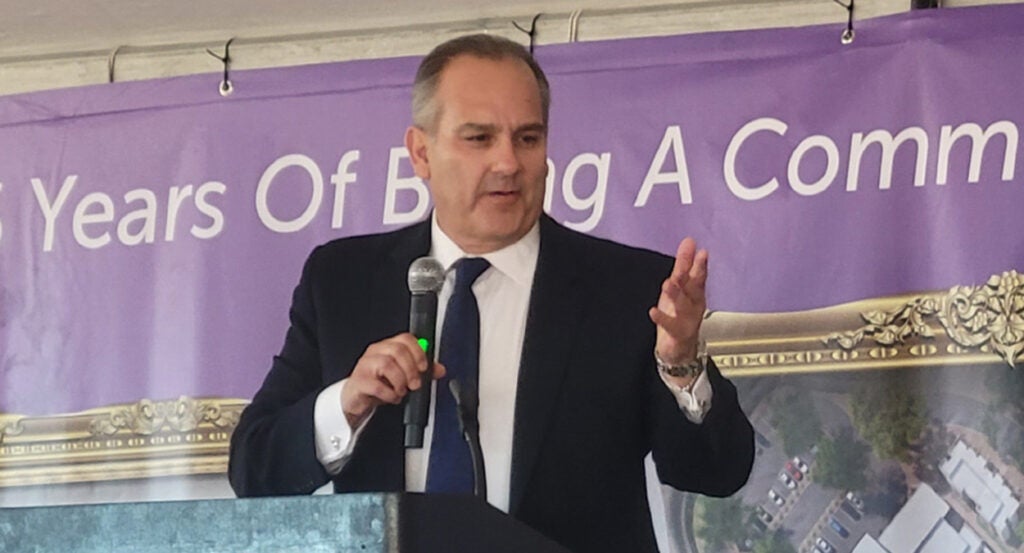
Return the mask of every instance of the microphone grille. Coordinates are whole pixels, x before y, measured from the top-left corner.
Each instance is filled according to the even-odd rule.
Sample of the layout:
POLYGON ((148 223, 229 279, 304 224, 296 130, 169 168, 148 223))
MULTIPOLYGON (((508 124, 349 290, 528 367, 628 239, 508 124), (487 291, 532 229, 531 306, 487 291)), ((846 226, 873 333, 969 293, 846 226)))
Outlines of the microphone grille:
POLYGON ((445 277, 444 269, 437 260, 428 256, 417 258, 409 267, 407 278, 408 286, 411 293, 439 292, 443 285, 445 277))

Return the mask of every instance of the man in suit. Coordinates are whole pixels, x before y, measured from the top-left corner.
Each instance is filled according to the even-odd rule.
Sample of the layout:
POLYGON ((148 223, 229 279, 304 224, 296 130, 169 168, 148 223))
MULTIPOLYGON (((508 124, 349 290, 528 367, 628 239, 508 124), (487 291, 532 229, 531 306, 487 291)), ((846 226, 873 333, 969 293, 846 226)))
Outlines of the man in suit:
MULTIPOLYGON (((643 458, 652 451, 660 480, 678 488, 718 496, 730 495, 746 482, 753 459, 753 434, 732 386, 700 350, 699 329, 705 307, 707 253, 686 238, 674 258, 569 231, 543 214, 549 93, 546 77, 525 48, 505 39, 476 34, 444 43, 423 59, 413 88, 413 120, 404 140, 417 175, 429 183, 435 208, 430 220, 393 232, 333 241, 314 250, 294 294, 291 321, 283 349, 233 435, 229 476, 239 496, 310 493, 333 479, 335 491, 431 491, 435 459, 430 456, 433 413, 424 450, 403 450, 402 401, 408 392, 431 384, 426 356, 407 329, 409 301, 405 275, 412 260, 430 253, 449 273, 439 304, 445 305, 464 258, 485 258, 485 269, 471 286, 479 315, 479 418, 491 503, 575 551, 657 551, 646 498, 643 458)), ((434 363, 436 379, 457 367, 434 363)), ((442 359, 447 344, 443 327, 440 342, 442 359)))

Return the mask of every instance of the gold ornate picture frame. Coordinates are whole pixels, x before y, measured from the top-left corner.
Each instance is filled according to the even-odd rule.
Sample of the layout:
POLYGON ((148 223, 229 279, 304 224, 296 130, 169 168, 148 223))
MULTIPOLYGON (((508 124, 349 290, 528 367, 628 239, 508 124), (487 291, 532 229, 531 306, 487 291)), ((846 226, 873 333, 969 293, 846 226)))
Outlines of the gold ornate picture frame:
MULTIPOLYGON (((735 378, 803 373, 959 365, 1008 364, 1015 368, 1024 350, 1024 277, 1013 270, 992 276, 982 285, 952 287, 946 291, 864 300, 821 309, 786 313, 754 314, 715 312, 708 315, 703 329, 714 360, 726 375, 735 378)), ((226 473, 230 435, 248 401, 240 399, 182 397, 171 400, 143 399, 135 403, 104 407, 71 414, 36 416, 0 414, 0 488, 183 475, 226 473)))

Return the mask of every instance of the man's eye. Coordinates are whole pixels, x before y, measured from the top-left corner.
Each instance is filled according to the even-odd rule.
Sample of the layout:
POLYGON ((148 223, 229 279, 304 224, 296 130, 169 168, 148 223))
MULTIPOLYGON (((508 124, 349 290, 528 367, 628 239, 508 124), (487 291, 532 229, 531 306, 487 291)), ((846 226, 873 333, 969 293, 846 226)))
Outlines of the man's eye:
POLYGON ((473 142, 486 142, 489 137, 483 134, 477 135, 470 135, 466 137, 466 140, 473 142))
POLYGON ((520 141, 524 144, 529 145, 534 145, 538 144, 541 140, 540 135, 528 134, 529 135, 524 135, 520 137, 520 141))

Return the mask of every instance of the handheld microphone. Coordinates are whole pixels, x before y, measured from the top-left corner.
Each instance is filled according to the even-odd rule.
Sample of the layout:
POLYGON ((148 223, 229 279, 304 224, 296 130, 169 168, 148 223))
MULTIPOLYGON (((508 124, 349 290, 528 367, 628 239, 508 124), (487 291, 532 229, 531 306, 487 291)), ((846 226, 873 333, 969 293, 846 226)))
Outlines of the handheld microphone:
POLYGON ((405 427, 404 444, 406 448, 422 448, 431 403, 431 385, 433 370, 435 333, 438 301, 437 295, 444 283, 444 270, 438 261, 431 257, 420 257, 410 265, 407 276, 408 286, 411 294, 409 331, 415 336, 426 355, 427 368, 421 387, 407 395, 403 419, 405 427))
POLYGON ((457 379, 450 379, 449 388, 456 402, 460 429, 469 447, 473 469, 474 487, 474 496, 487 501, 487 492, 485 467, 479 433, 479 422, 478 415, 479 397, 473 386, 468 386, 464 390, 457 379))

